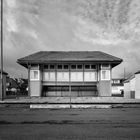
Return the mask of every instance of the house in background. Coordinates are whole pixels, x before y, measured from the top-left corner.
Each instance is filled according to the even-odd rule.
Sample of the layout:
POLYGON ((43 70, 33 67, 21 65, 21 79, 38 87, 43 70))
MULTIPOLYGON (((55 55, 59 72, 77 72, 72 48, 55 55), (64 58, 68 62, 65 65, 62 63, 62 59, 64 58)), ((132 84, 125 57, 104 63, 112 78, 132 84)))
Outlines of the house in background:
POLYGON ((39 96, 56 97, 67 97, 71 96, 73 97, 94 96, 111 96, 111 82, 112 68, 116 66, 122 62, 122 59, 116 57, 105 53, 104 52, 94 51, 76 51, 78 52, 72 51, 68 52, 62 51, 42 51, 30 55, 20 59, 19 58, 17 62, 28 69, 28 73, 29 93, 30 96, 36 96, 41 97, 39 96))
MULTIPOLYGON (((7 74, 4 70, 2 74, 3 74, 3 95, 2 92, 2 88, 1 90, 2 86, 1 83, 2 85, 2 80, 0 78, 0 100, 3 96, 3 99, 6 95, 6 78, 8 74, 8 72, 7 74)), ((1 74, 1 69, 0 72, 1 74)))
POLYGON ((28 80, 23 78, 18 78, 12 79, 14 78, 7 77, 6 82, 6 88, 7 86, 6 90, 6 94, 7 96, 10 95, 16 95, 16 97, 19 96, 28 95, 28 90, 27 92, 28 84, 28 80))
POLYGON ((124 79, 122 78, 115 78, 117 79, 112 79, 112 96, 121 96, 122 98, 123 94, 124 88, 124 82, 123 84, 124 79))
POLYGON ((14 78, 7 77, 6 80, 6 95, 18 94, 17 93, 18 89, 19 91, 19 86, 16 80, 12 79, 14 78))
POLYGON ((140 71, 138 71, 130 77, 125 81, 124 82, 124 97, 127 98, 131 98, 140 99, 140 71))

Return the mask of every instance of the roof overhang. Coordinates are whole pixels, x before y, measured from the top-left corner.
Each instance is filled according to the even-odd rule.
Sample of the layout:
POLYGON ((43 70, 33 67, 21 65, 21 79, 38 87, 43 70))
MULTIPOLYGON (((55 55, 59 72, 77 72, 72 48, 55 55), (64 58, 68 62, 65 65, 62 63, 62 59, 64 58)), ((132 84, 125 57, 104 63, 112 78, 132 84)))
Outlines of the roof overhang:
POLYGON ((36 61, 32 60, 28 61, 22 60, 18 60, 17 63, 27 68, 28 68, 29 65, 34 64, 40 64, 38 65, 45 64, 51 64, 49 63, 54 64, 71 64, 75 63, 82 64, 80 63, 84 64, 87 63, 85 64, 89 63, 102 64, 109 64, 113 67, 112 68, 120 64, 123 60, 119 61, 97 61, 99 60, 95 61, 83 61, 85 60, 81 61, 76 60, 74 61, 36 61))

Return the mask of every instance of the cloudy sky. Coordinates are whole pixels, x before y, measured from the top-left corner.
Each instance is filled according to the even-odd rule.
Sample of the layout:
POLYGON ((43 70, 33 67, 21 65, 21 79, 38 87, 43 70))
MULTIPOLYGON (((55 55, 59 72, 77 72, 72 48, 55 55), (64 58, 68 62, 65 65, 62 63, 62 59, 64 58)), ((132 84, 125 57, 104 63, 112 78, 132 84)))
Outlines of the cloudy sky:
POLYGON ((21 66, 16 63, 17 59, 38 51, 44 50, 45 51, 54 51, 58 50, 67 51, 98 51, 103 51, 121 58, 124 60, 123 63, 116 67, 113 71, 113 77, 119 77, 123 76, 124 68, 125 68, 126 73, 131 73, 135 72, 140 69, 140 4, 139 0, 4 0, 4 69, 12 76, 19 77, 23 76, 27 76, 27 72, 25 68, 21 66))

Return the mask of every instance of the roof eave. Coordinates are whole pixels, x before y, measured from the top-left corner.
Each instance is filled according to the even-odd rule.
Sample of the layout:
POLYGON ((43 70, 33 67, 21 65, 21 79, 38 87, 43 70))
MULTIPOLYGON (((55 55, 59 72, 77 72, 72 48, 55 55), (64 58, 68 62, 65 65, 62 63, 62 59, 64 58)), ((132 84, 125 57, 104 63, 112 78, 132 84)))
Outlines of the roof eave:
POLYGON ((19 64, 27 68, 28 66, 28 64, 37 64, 52 63, 71 63, 75 62, 82 63, 86 62, 89 63, 94 63, 92 62, 97 63, 108 63, 112 64, 112 68, 120 64, 123 60, 116 60, 118 61, 115 60, 111 61, 103 60, 105 61, 101 60, 79 60, 71 61, 73 60, 69 61, 67 60, 63 61, 65 60, 60 61, 62 60, 57 61, 55 60, 49 61, 45 60, 47 61, 42 60, 44 61, 30 60, 22 60, 18 59, 17 62, 19 64))

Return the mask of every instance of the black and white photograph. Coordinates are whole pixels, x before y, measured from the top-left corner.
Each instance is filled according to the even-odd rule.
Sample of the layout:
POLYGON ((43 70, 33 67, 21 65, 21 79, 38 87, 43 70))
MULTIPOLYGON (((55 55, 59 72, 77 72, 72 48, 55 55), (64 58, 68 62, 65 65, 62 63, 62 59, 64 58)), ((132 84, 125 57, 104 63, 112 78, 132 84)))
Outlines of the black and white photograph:
POLYGON ((140 0, 0 0, 0 79, 0 140, 140 140, 140 0))

